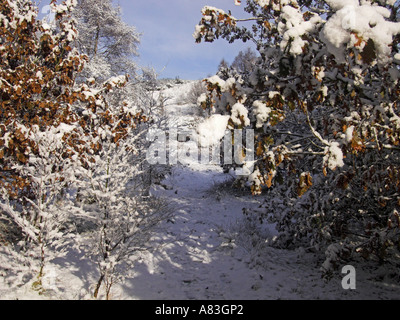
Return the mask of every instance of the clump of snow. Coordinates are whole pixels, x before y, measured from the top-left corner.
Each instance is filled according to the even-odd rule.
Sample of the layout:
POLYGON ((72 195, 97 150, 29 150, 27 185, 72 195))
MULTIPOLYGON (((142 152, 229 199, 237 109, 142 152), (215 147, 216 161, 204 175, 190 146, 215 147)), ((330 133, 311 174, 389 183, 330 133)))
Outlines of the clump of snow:
POLYGON ((385 20, 390 17, 391 13, 387 8, 380 6, 363 3, 361 6, 357 0, 350 1, 344 0, 329 0, 327 2, 336 12, 325 24, 321 32, 321 38, 326 44, 330 52, 334 54, 338 62, 344 62, 345 58, 345 49, 349 46, 354 45, 355 40, 354 33, 365 42, 371 39, 374 44, 378 63, 383 64, 387 63, 390 55, 391 50, 390 46, 393 41, 393 37, 400 33, 400 23, 385 20))
POLYGON ((201 106, 202 104, 203 103, 207 101, 207 94, 205 93, 203 93, 198 97, 197 102, 197 106, 201 106))
POLYGON ((331 142, 325 149, 325 155, 323 159, 323 162, 325 166, 332 170, 336 170, 337 167, 343 167, 344 165, 343 157, 343 153, 338 142, 331 142))
POLYGON ((126 79, 127 78, 123 75, 118 75, 120 76, 114 76, 109 79, 104 83, 109 84, 113 87, 115 87, 124 83, 126 79))
POLYGON ((337 11, 342 9, 347 6, 352 6, 354 7, 359 5, 359 0, 325 0, 325 2, 333 9, 331 10, 337 11))
POLYGON ((299 8, 295 8, 291 6, 287 5, 282 7, 282 21, 278 23, 278 30, 281 35, 284 35, 280 45, 281 49, 284 50, 289 46, 289 52, 294 55, 298 55, 303 52, 303 48, 308 42, 302 38, 302 36, 314 30, 322 21, 321 17, 315 15, 308 21, 304 21, 303 14, 299 8))
POLYGON ((268 95, 269 99, 273 99, 276 95, 279 95, 280 97, 280 93, 277 91, 269 91, 268 95))
POLYGON ((255 184, 253 185, 260 186, 262 184, 260 178, 262 176, 260 171, 257 167, 253 172, 253 173, 250 174, 248 179, 250 183, 255 184))
POLYGON ((288 5, 292 5, 296 7, 298 6, 298 4, 296 0, 282 0, 278 2, 274 1, 266 0, 256 0, 256 1, 259 5, 263 7, 267 6, 272 5, 272 9, 276 11, 280 11, 281 7, 288 5))
POLYGON ((323 97, 327 97, 328 95, 328 87, 324 85, 325 86, 320 87, 322 88, 320 89, 323 95, 323 97))
POLYGON ((204 147, 216 145, 221 141, 225 134, 227 127, 229 119, 229 115, 225 115, 215 114, 201 123, 199 125, 197 129, 199 142, 200 146, 204 147))
POLYGON ((76 7, 77 3, 77 0, 67 0, 61 4, 57 5, 52 5, 55 12, 60 13, 62 13, 67 12, 72 10, 76 7))
POLYGON ((269 116, 272 110, 272 109, 266 106, 266 103, 258 100, 253 103, 253 112, 255 115, 257 120, 256 127, 257 128, 258 128, 262 127, 265 122, 269 119, 269 116))
POLYGON ((206 80, 212 84, 217 85, 222 89, 224 89, 226 84, 226 82, 219 77, 220 76, 215 75, 211 77, 206 80))
POLYGON ((199 24, 200 25, 196 25, 195 28, 195 30, 192 36, 195 39, 200 38, 204 27, 203 26, 199 24))
POLYGON ((325 68, 323 67, 318 67, 312 66, 312 72, 317 80, 321 82, 325 76, 325 68))
POLYGON ((205 6, 204 8, 203 6, 202 13, 205 15, 207 11, 213 11, 219 14, 226 14, 223 10, 212 6, 205 6))
POLYGON ((246 107, 243 104, 239 103, 234 104, 231 111, 231 119, 233 123, 239 126, 243 125, 246 126, 250 125, 250 120, 248 117, 248 111, 246 107))
POLYGON ((354 128, 355 130, 354 126, 351 126, 347 128, 345 132, 345 139, 347 143, 351 143, 351 142, 353 138, 354 128))
POLYGON ((218 8, 210 6, 206 6, 202 9, 202 13, 203 17, 200 24, 196 26, 193 36, 195 39, 199 39, 204 35, 207 41, 213 41, 214 39, 215 33, 206 26, 204 25, 211 23, 216 29, 217 35, 221 31, 221 27, 219 25, 221 21, 221 16, 223 21, 223 19, 228 16, 230 17, 230 23, 235 25, 236 19, 230 13, 228 14, 224 11, 218 8))

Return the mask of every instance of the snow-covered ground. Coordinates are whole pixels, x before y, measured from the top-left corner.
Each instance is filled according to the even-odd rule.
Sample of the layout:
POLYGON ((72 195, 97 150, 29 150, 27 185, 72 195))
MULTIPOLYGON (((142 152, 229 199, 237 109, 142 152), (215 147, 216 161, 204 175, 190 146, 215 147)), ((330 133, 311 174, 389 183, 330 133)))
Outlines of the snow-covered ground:
MULTIPOLYGON (((376 269, 356 269, 356 290, 343 290, 341 283, 343 275, 338 271, 329 282, 321 278, 320 263, 312 253, 274 249, 265 244, 265 239, 274 235, 274 226, 255 224, 242 213, 259 207, 259 199, 244 191, 227 191, 227 182, 233 177, 223 173, 219 166, 193 163, 185 166, 177 165, 163 183, 154 187, 153 194, 166 198, 174 210, 174 216, 163 223, 150 242, 155 251, 138 253, 136 267, 129 271, 129 277, 122 283, 115 285, 112 291, 112 299, 233 299, 237 300, 296 299, 400 299, 400 286, 390 282, 376 269)), ((5 247, 0 247, 0 299, 90 299, 98 276, 96 266, 85 258, 82 252, 72 251, 48 264, 43 282, 46 292, 41 296, 32 289, 33 277, 27 259, 12 257, 12 251, 5 247)), ((173 122, 185 117, 198 120, 187 110, 192 110, 193 106, 180 103, 179 97, 189 88, 187 83, 167 89, 163 93, 174 97, 167 102, 166 109, 173 122)))

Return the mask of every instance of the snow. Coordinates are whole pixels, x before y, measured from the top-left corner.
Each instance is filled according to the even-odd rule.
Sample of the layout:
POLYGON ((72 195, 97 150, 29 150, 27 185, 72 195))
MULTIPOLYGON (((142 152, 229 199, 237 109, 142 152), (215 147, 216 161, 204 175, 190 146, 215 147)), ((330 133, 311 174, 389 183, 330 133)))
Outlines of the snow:
POLYGON ((302 39, 303 35, 312 31, 316 26, 322 22, 322 19, 318 16, 314 16, 308 21, 304 21, 303 15, 300 9, 288 5, 284 5, 282 9, 282 19, 285 23, 279 21, 278 28, 279 33, 283 35, 283 39, 280 45, 281 49, 284 50, 289 46, 289 52, 294 55, 298 55, 303 52, 303 48, 308 42, 302 39))
POLYGON ((215 75, 207 79, 211 84, 215 84, 219 86, 222 90, 225 88, 226 82, 219 77, 220 76, 215 75))
POLYGON ((125 75, 121 75, 117 76, 114 76, 108 79, 105 83, 105 84, 109 84, 113 87, 114 87, 123 83, 127 80, 126 79, 125 75))
POLYGON ((202 13, 204 14, 208 11, 213 11, 219 14, 225 15, 226 13, 222 10, 218 8, 211 6, 206 6, 202 9, 202 13))
POLYGON ((280 11, 282 7, 287 5, 290 4, 294 6, 297 6, 297 1, 295 0, 282 0, 278 2, 267 0, 256 0, 256 1, 259 5, 263 7, 265 6, 272 5, 273 10, 280 11))
POLYGON ((158 91, 154 93, 154 99, 158 99, 161 98, 165 100, 164 107, 166 114, 168 115, 167 120, 168 124, 167 127, 170 128, 178 129, 182 127, 186 127, 190 129, 194 129, 194 125, 198 120, 198 114, 199 108, 196 103, 188 103, 186 102, 188 94, 192 89, 194 83, 199 81, 185 80, 181 80, 182 83, 178 85, 174 85, 169 83, 158 91))
POLYGON ((193 34, 192 35, 193 38, 196 39, 200 37, 201 33, 203 30, 203 26, 201 25, 196 25, 195 28, 195 30, 193 34))
POLYGON ((345 59, 344 51, 347 46, 352 43, 352 34, 356 33, 358 37, 362 38, 366 43, 369 39, 373 40, 376 50, 377 59, 378 63, 384 64, 388 62, 387 58, 390 54, 391 50, 390 46, 393 41, 393 37, 400 32, 400 23, 391 22, 386 20, 391 14, 387 8, 375 5, 367 4, 360 5, 358 0, 349 1, 345 0, 331 0, 327 2, 336 12, 325 24, 321 33, 321 38, 327 45, 329 51, 333 53, 339 62, 345 59))
MULTIPOLYGON (((379 269, 371 271, 367 268, 357 268, 357 290, 344 290, 341 286, 342 276, 339 269, 329 282, 321 278, 320 263, 312 252, 301 249, 294 251, 273 248, 267 244, 276 234, 273 225, 266 223, 261 225, 242 214, 256 211, 260 203, 258 198, 253 196, 247 191, 231 188, 232 176, 223 173, 220 166, 195 162, 185 165, 175 165, 171 174, 159 185, 155 185, 151 191, 153 195, 164 197, 174 209, 174 216, 163 223, 150 240, 153 252, 138 252, 133 258, 136 262, 125 281, 114 286, 112 292, 112 300, 144 299, 165 300, 191 299, 236 300, 299 299, 399 299, 400 286, 385 278, 385 270, 379 269)), ((88 259, 80 249, 67 250, 65 255, 52 260, 45 267, 42 285, 46 289, 41 295, 32 288, 37 273, 31 259, 18 255, 8 246, 0 243, 0 299, 69 299, 74 300, 91 299, 98 274, 97 265, 88 259)), ((190 86, 188 82, 163 90, 163 94, 171 96, 165 108, 171 122, 183 123, 191 117, 199 126, 199 133, 214 141, 221 136, 227 117, 213 116, 200 122, 198 118, 187 113, 193 106, 180 103, 180 99, 190 86)), ((328 162, 339 164, 342 155, 339 147, 331 143, 328 162)), ((69 130, 73 128, 65 127, 60 130, 69 130)), ((104 298, 104 293, 100 293, 99 298, 104 298)))
POLYGON ((359 0, 326 0, 325 2, 335 11, 342 9, 347 6, 352 6, 354 7, 359 5, 359 0))
POLYGON ((345 140, 347 143, 351 143, 353 139, 354 126, 351 126, 347 128, 345 132, 345 140))
POLYGON ((265 105, 267 104, 261 101, 258 100, 253 103, 253 111, 257 119, 256 128, 260 128, 266 123, 269 118, 269 116, 272 111, 273 110, 265 105))
POLYGON ((248 111, 246 107, 242 104, 241 103, 237 103, 232 106, 231 114, 231 118, 234 124, 239 125, 239 126, 242 125, 246 126, 250 125, 250 120, 248 117, 248 111), (243 124, 242 122, 243 119, 243 124))
MULTIPOLYGON (((177 167, 173 175, 163 182, 169 186, 170 190, 159 188, 152 191, 167 197, 178 208, 174 218, 164 224, 162 233, 155 235, 151 241, 153 248, 157 248, 156 253, 138 253, 136 266, 124 283, 115 286, 112 298, 116 300, 188 300, 192 299, 217 300, 317 299, 378 299, 398 298, 399 287, 387 285, 384 282, 368 278, 368 273, 360 269, 357 274, 357 291, 348 291, 341 289, 341 277, 339 276, 328 282, 322 279, 320 271, 312 254, 296 251, 288 251, 271 248, 263 240, 262 235, 273 235, 273 230, 261 230, 253 229, 253 235, 249 235, 249 229, 255 227, 243 219, 243 211, 255 209, 258 202, 251 195, 243 196, 222 194, 219 199, 216 186, 227 179, 218 167, 196 167, 190 168, 177 167)), ((21 279, 24 275, 29 275, 28 265, 21 264, 7 271, 2 268, 1 273, 7 273, 0 285, 0 298, 8 299, 91 299, 90 294, 97 277, 96 265, 92 264, 79 252, 69 252, 66 256, 52 261, 45 270, 45 278, 42 285, 48 289, 44 295, 39 295, 30 288, 34 278, 20 287, 15 285, 26 282, 27 278, 21 279)), ((1 266, 9 265, 11 251, 3 247, 0 256, 1 266)))
POLYGON ((323 159, 323 162, 329 169, 334 170, 339 167, 343 167, 344 166, 343 157, 344 159, 343 153, 340 147, 338 142, 331 142, 325 149, 325 155, 323 159))
POLYGON ((212 146, 218 144, 225 134, 230 116, 226 115, 222 115, 216 114, 211 116, 203 122, 198 125, 198 137, 200 145, 204 147, 208 146, 212 146))

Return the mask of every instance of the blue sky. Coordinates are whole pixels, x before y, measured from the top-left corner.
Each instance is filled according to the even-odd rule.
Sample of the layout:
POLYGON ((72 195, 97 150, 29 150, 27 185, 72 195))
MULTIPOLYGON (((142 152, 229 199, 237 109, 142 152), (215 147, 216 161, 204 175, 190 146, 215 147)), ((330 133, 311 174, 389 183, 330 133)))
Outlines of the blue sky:
MULTIPOLYGON (((223 40, 218 40, 212 43, 206 43, 196 44, 192 36, 195 26, 201 19, 201 9, 206 5, 217 7, 226 11, 231 10, 233 15, 238 18, 247 17, 242 6, 235 6, 234 0, 125 0, 114 0, 114 4, 121 5, 123 20, 127 23, 136 27, 142 35, 139 50, 140 55, 136 60, 140 66, 155 68, 161 78, 201 79, 213 74, 217 71, 217 67, 223 57, 231 63, 240 50, 247 48, 250 44, 245 44, 240 41, 230 44, 223 40)), ((48 0, 42 0, 42 6, 48 3, 48 0)))
POLYGON ((240 50, 246 49, 249 43, 243 44, 240 40, 231 45, 224 40, 218 40, 212 43, 206 43, 196 44, 192 36, 195 26, 201 19, 201 9, 206 5, 217 7, 226 11, 231 10, 234 17, 242 17, 246 16, 242 6, 235 6, 234 0, 148 0, 144 1, 132 0, 119 0, 115 2, 120 5, 123 11, 123 17, 124 21, 136 27, 139 32, 143 33, 141 40, 139 64, 143 66, 152 66, 160 73, 160 77, 173 78, 178 76, 182 79, 200 79, 216 73, 218 64, 224 58, 231 63, 240 50))

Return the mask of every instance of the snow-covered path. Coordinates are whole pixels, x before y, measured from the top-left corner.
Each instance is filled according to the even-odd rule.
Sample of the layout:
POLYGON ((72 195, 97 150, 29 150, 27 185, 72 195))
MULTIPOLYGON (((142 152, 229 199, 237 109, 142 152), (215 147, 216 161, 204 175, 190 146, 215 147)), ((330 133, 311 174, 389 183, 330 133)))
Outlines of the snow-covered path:
POLYGON ((228 202, 223 201, 216 195, 210 194, 214 183, 222 182, 225 177, 215 167, 205 171, 193 171, 187 168, 178 170, 174 177, 166 182, 172 189, 165 192, 172 205, 176 206, 175 217, 165 224, 165 233, 156 236, 154 242, 162 249, 154 255, 144 256, 142 262, 138 267, 135 277, 125 284, 126 294, 141 299, 233 299, 256 298, 257 294, 251 295, 252 291, 256 292, 259 285, 258 281, 262 276, 255 270, 248 270, 248 266, 242 257, 235 256, 235 243, 224 235, 231 224, 242 215, 242 209, 247 205, 239 199, 230 198, 228 202))
POLYGON ((155 253, 143 254, 132 277, 120 286, 119 299, 230 299, 234 300, 259 299, 380 299, 392 298, 400 291, 398 287, 389 287, 369 279, 369 275, 358 272, 358 290, 344 290, 341 286, 341 276, 339 272, 328 282, 322 279, 319 267, 312 254, 292 251, 274 249, 265 245, 255 231, 251 234, 251 225, 247 224, 243 214, 243 209, 251 210, 257 206, 258 201, 249 194, 240 197, 230 194, 219 195, 217 185, 228 178, 217 167, 197 168, 193 169, 180 167, 175 169, 175 174, 165 182, 172 190, 157 190, 166 196, 177 209, 174 218, 164 224, 163 232, 153 237, 155 253), (246 229, 246 234, 240 231, 246 229))
MULTIPOLYGON (((321 278, 320 265, 322 261, 317 261, 313 254, 300 251, 291 251, 274 249, 265 243, 265 238, 274 234, 273 226, 261 226, 247 220, 244 214, 244 210, 252 211, 258 207, 261 200, 248 194, 236 194, 217 187, 230 178, 217 166, 194 163, 190 167, 176 166, 172 175, 164 182, 169 188, 159 188, 154 191, 157 195, 167 198, 175 209, 174 218, 164 224, 161 232, 154 237, 153 242, 156 249, 154 253, 143 254, 132 277, 121 286, 120 298, 133 299, 306 299, 368 299, 400 297, 400 290, 398 286, 391 287, 377 281, 368 273, 358 269, 357 280, 357 290, 344 290, 341 285, 342 276, 339 272, 328 282, 321 278)), ((197 122, 202 119, 192 119, 189 110, 196 107, 182 103, 182 98, 186 96, 191 87, 190 82, 164 90, 163 95, 171 97, 165 107, 171 123, 197 122)))
MULTIPOLYGON (((258 200, 250 195, 243 194, 237 195, 230 192, 224 193, 217 185, 228 179, 218 167, 198 167, 192 168, 179 166, 174 168, 174 173, 164 182, 168 189, 158 186, 153 192, 167 198, 174 209, 174 215, 170 220, 164 221, 150 243, 155 249, 151 252, 142 252, 134 268, 130 271, 125 281, 113 287, 111 298, 115 300, 239 300, 314 299, 400 299, 400 287, 380 280, 380 275, 372 273, 367 270, 357 270, 357 290, 342 290, 340 270, 328 283, 322 279, 319 269, 319 263, 311 253, 274 249, 264 243, 264 236, 268 234, 268 226, 262 230, 247 220, 242 210, 252 210, 258 207, 258 200)), ((21 261, 20 265, 15 265, 13 271, 2 270, 9 275, 0 286, 0 299, 92 299, 93 287, 99 275, 96 266, 84 257, 84 253, 73 251, 63 258, 57 259, 49 263, 45 272, 50 278, 46 280, 48 288, 43 296, 32 290, 32 279, 26 284, 22 276, 28 273, 29 265, 21 261)), ((104 298, 102 291, 99 298, 104 298)))

